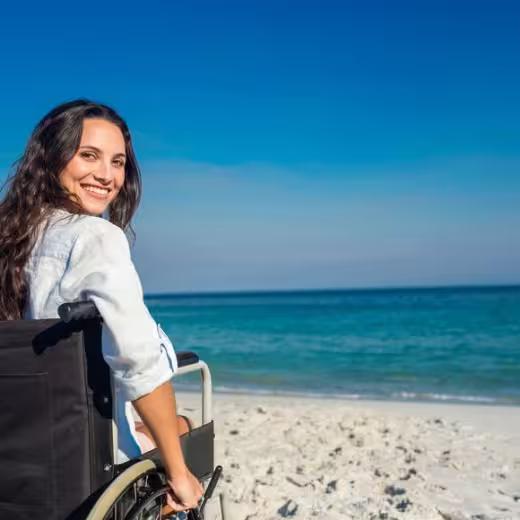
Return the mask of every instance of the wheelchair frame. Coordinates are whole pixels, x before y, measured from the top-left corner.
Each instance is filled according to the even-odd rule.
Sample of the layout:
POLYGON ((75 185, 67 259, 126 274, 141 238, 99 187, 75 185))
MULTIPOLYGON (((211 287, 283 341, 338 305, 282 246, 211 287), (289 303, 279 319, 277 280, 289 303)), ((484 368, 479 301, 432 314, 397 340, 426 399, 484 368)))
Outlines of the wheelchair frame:
MULTIPOLYGON (((7 514, 11 520, 28 520, 36 516, 52 520, 135 520, 143 518, 161 518, 161 506, 167 487, 158 449, 153 450, 122 464, 116 464, 118 449, 109 369, 101 355, 101 320, 92 302, 77 302, 60 306, 58 319, 0 322, 0 430, 15 432, 0 447, 0 516, 7 514), (124 493, 131 485, 135 500, 128 508, 124 493), (24 408, 28 411, 26 417, 18 411, 24 408), (27 494, 36 484, 37 490, 27 494), (150 503, 155 509, 146 509, 150 503), (10 467, 14 475, 8 473, 10 467)), ((188 518, 200 520, 207 499, 211 497, 222 468, 214 468, 214 441, 211 374, 207 365, 193 352, 177 352, 178 368, 173 377, 199 371, 202 384, 202 424, 180 438, 185 460, 191 472, 202 481, 212 477, 206 487, 205 498, 200 507, 189 512, 188 518)), ((220 518, 225 519, 224 495, 219 495, 220 518)))
MULTIPOLYGON (((154 449, 154 452, 144 453, 137 462, 130 461, 123 466, 129 465, 125 470, 118 474, 97 500, 85 520, 104 520, 128 487, 141 478, 156 471, 161 471, 161 466, 154 449)), ((183 351, 178 354, 179 366, 173 378, 198 371, 201 376, 202 389, 201 412, 201 422, 202 426, 212 423, 213 419, 212 412, 212 382, 211 375, 208 365, 192 352, 183 351)), ((218 465, 216 470, 213 474, 213 479, 207 485, 204 499, 208 500, 211 496, 221 472, 222 468, 218 465)), ((115 457, 118 451, 117 440, 117 426, 113 420, 113 452, 115 457)), ((225 501, 222 493, 219 497, 220 513, 222 519, 226 519, 225 508, 225 501)), ((203 519, 201 510, 191 511, 191 517, 195 520, 203 519)), ((164 486, 161 492, 166 492, 168 486, 164 486)), ((147 500, 146 496, 143 501, 147 500)))

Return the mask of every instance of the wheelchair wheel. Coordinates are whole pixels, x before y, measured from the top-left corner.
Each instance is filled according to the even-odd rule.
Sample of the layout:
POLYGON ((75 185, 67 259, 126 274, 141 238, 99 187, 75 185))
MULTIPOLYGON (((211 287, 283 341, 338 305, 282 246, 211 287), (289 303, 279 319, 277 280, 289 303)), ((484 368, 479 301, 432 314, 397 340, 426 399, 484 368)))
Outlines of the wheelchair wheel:
POLYGON ((96 502, 85 520, 163 520, 161 511, 166 502, 166 495, 168 488, 164 474, 158 470, 153 460, 146 459, 131 466, 122 473, 109 485, 96 502))

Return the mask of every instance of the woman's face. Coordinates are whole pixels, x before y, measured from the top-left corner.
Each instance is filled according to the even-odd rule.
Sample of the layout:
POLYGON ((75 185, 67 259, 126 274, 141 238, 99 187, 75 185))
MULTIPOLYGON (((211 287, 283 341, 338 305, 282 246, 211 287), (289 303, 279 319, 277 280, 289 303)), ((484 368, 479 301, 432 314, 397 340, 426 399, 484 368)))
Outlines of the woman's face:
POLYGON ((119 127, 112 123, 103 119, 84 119, 83 124, 83 129, 79 147, 75 155, 60 174, 60 181, 63 187, 78 197, 82 207, 86 213, 93 215, 101 215, 118 194, 124 182, 125 174, 126 148, 124 138, 119 127))

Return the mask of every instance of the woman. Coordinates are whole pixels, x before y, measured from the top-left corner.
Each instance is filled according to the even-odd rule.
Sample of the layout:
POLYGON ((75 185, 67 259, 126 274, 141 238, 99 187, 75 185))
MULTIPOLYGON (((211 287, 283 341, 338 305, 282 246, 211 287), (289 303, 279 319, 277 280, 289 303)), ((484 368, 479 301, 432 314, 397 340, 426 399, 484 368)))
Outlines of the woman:
POLYGON ((174 512, 195 507, 202 494, 202 487, 185 465, 179 441, 180 424, 176 415, 176 400, 170 381, 176 367, 176 358, 170 341, 151 317, 144 303, 141 285, 131 259, 125 231, 131 230, 130 223, 139 203, 141 188, 140 174, 127 125, 112 108, 84 100, 78 100, 55 107, 36 126, 9 182, 7 192, 0 206, 0 320, 56 318, 59 304, 68 301, 93 300, 103 318, 103 355, 113 374, 120 462, 136 456, 156 444, 161 453, 171 489, 168 501, 174 512), (137 432, 132 418, 132 404, 144 422, 141 432, 137 432))

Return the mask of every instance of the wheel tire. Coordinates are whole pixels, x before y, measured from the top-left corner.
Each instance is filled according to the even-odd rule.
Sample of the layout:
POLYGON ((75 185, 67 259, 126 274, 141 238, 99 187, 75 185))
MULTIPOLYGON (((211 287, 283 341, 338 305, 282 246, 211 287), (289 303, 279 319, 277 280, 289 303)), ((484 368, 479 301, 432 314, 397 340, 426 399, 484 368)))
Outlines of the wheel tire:
POLYGON ((124 493, 129 487, 133 483, 138 479, 151 471, 158 469, 152 460, 147 459, 137 462, 128 468, 114 479, 100 496, 90 511, 85 520, 104 520, 111 510, 118 499, 122 497, 124 493))

